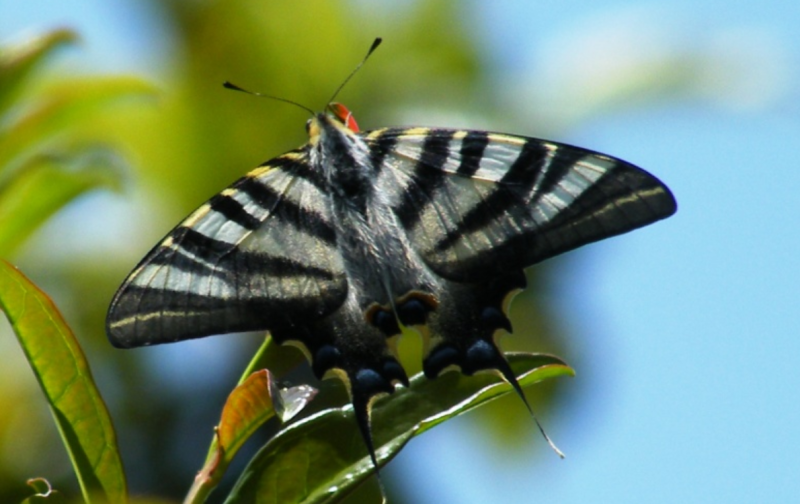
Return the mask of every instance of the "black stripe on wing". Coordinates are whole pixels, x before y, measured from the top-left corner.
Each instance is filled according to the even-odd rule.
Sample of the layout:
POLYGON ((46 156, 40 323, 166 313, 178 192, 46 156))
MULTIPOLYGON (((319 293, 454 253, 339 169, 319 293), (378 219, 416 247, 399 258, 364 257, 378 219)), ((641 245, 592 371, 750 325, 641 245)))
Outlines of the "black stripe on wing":
POLYGON ((243 250, 236 250, 235 253, 229 254, 233 249, 229 244, 212 239, 189 228, 178 228, 172 235, 175 245, 170 248, 162 247, 151 256, 148 265, 153 266, 165 266, 186 273, 207 276, 214 276, 220 279, 233 282, 238 274, 250 276, 265 276, 285 278, 295 277, 329 281, 334 280, 335 274, 329 270, 317 266, 306 264, 297 259, 276 256, 243 250))
MULTIPOLYGON (((259 206, 262 211, 267 212, 271 212, 281 198, 279 192, 272 187, 261 182, 255 177, 246 176, 242 178, 233 185, 234 189, 248 196, 251 201, 259 206)), ((215 197, 226 197, 230 198, 232 197, 221 194, 215 197)))
POLYGON ((276 169, 308 181, 323 193, 328 191, 327 185, 321 173, 314 170, 305 158, 307 154, 307 147, 294 150, 264 163, 259 166, 268 168, 272 170, 276 169))
POLYGON ((369 137, 369 132, 362 133, 361 137, 365 137, 369 145, 370 161, 370 165, 374 169, 376 177, 380 175, 380 173, 384 167, 384 161, 389 153, 391 153, 397 141, 397 134, 404 130, 397 128, 389 128, 381 132, 381 134, 373 138, 369 137))
POLYGON ((489 143, 489 136, 487 132, 483 131, 469 131, 463 139, 460 151, 461 162, 456 171, 458 175, 470 177, 474 175, 480 167, 480 161, 486 148, 489 143))
MULTIPOLYGON (((245 177, 232 186, 236 189, 245 193, 264 210, 271 212, 271 217, 280 219, 283 223, 292 227, 298 231, 312 235, 330 245, 336 245, 336 233, 330 222, 314 210, 303 207, 294 201, 286 199, 275 189, 251 177, 245 177)), ((301 177, 315 185, 308 179, 301 177)), ((292 174, 296 173, 296 169, 292 174)))
POLYGON ((398 205, 394 208, 395 212, 404 228, 408 229, 416 225, 429 200, 430 202, 448 174, 443 170, 449 154, 450 141, 455 133, 455 130, 432 130, 425 138, 416 161, 416 165, 410 175, 410 183, 404 192, 398 205))
POLYGON ((210 200, 209 203, 211 210, 219 213, 224 216, 227 220, 231 221, 246 229, 251 230, 256 229, 261 223, 261 221, 246 211, 243 205, 232 198, 225 195, 217 195, 210 200))
POLYGON ((292 332, 292 327, 299 323, 297 313, 303 313, 306 319, 318 319, 333 311, 336 307, 323 307, 312 298, 280 299, 252 297, 224 303, 218 298, 199 295, 193 293, 150 289, 130 285, 125 291, 125 296, 114 302, 119 322, 131 317, 131 324, 116 327, 113 320, 108 320, 107 329, 110 340, 115 347, 128 348, 179 341, 217 334, 271 329, 277 331, 292 332))

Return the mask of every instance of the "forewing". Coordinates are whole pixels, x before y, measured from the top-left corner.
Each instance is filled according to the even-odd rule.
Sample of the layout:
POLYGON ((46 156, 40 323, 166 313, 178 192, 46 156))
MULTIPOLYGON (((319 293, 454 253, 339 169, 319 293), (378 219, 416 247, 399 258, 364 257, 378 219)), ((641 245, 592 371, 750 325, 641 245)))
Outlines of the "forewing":
POLYGON ((502 272, 522 268, 588 243, 635 229, 671 215, 676 209, 675 200, 667 188, 655 177, 630 163, 581 148, 534 139, 487 132, 417 128, 377 130, 365 133, 382 168, 378 181, 380 189, 391 195, 392 206, 417 251, 428 266, 443 277, 457 281, 480 281, 502 272))
POLYGON ((123 348, 169 342, 223 333, 290 327, 298 317, 307 322, 329 314, 344 301, 347 290, 342 261, 335 248, 336 238, 327 208, 323 184, 309 168, 306 150, 296 150, 274 159, 245 176, 195 211, 154 248, 133 271, 113 299, 107 320, 107 332, 112 343, 123 348))

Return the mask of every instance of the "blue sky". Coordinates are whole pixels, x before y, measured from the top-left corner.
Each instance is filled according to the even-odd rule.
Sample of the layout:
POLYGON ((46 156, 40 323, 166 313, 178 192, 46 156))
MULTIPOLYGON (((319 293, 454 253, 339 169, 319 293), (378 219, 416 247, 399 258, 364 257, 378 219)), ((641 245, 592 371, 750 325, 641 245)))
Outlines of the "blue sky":
MULTIPOLYGON (((591 362, 587 370, 578 369, 582 397, 546 419, 547 430, 568 456, 564 461, 535 449, 529 459, 506 460, 474 451, 492 446, 466 418, 427 433, 425 441, 411 444, 389 469, 399 476, 427 474, 409 484, 418 502, 595 502, 704 503, 792 502, 800 496, 800 411, 794 387, 800 386, 800 350, 797 276, 800 272, 798 227, 800 174, 800 109, 797 105, 800 86, 800 3, 789 1, 734 2, 713 0, 646 2, 566 0, 530 2, 469 2, 463 11, 495 68, 499 86, 531 73, 548 76, 542 90, 531 89, 531 101, 547 102, 547 91, 573 92, 552 83, 603 77, 603 70, 632 57, 657 58, 694 52, 708 56, 703 62, 725 64, 726 82, 706 82, 690 96, 651 106, 593 115, 558 140, 584 145, 631 161, 656 174, 670 186, 679 201, 679 213, 667 221, 577 252, 560 270, 551 302, 569 325, 580 362, 591 362), (459 480, 445 477, 454 473, 465 475, 459 480)), ((120 14, 100 0, 31 2, 28 10, 20 10, 16 1, 0 0, 0 33, 4 36, 52 19, 70 23, 85 35, 85 54, 93 63, 116 70, 153 68, 145 55, 157 53, 159 28, 147 28, 154 37, 127 37, 148 22, 144 14, 120 14), (132 20, 123 33, 117 28, 123 19, 132 20)), ((520 434, 521 442, 540 443, 533 429, 520 434)))

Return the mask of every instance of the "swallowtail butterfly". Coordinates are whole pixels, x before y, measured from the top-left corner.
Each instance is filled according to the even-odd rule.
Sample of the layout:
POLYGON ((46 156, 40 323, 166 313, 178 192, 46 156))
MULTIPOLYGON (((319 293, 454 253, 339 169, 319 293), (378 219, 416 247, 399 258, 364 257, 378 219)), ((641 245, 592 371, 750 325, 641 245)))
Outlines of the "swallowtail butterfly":
POLYGON ((345 381, 370 455, 377 468, 369 423, 370 402, 378 395, 392 393, 397 383, 408 385, 408 377, 394 354, 394 341, 403 327, 415 330, 424 337, 424 372, 430 379, 455 366, 468 376, 480 370, 496 370, 522 394, 516 379, 495 341, 499 333, 512 330, 507 314, 510 298, 527 284, 522 269, 587 243, 623 233, 673 215, 677 205, 668 188, 649 173, 625 161, 577 147, 531 138, 483 131, 412 127, 359 131, 349 111, 335 103, 307 121, 308 143, 262 164, 198 208, 146 255, 114 296, 107 319, 107 332, 112 345, 127 348, 243 331, 269 331, 277 342, 297 342, 305 349, 316 377, 334 374, 345 381))

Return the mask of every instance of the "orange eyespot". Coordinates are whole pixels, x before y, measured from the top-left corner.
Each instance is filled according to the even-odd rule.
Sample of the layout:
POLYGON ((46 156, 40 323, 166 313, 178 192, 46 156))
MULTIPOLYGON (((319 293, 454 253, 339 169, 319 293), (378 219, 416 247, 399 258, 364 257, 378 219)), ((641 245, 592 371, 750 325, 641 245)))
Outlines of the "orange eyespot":
POLYGON ((342 104, 337 102, 333 102, 328 105, 328 110, 341 122, 349 129, 354 132, 358 132, 359 128, 351 111, 347 107, 342 104))

